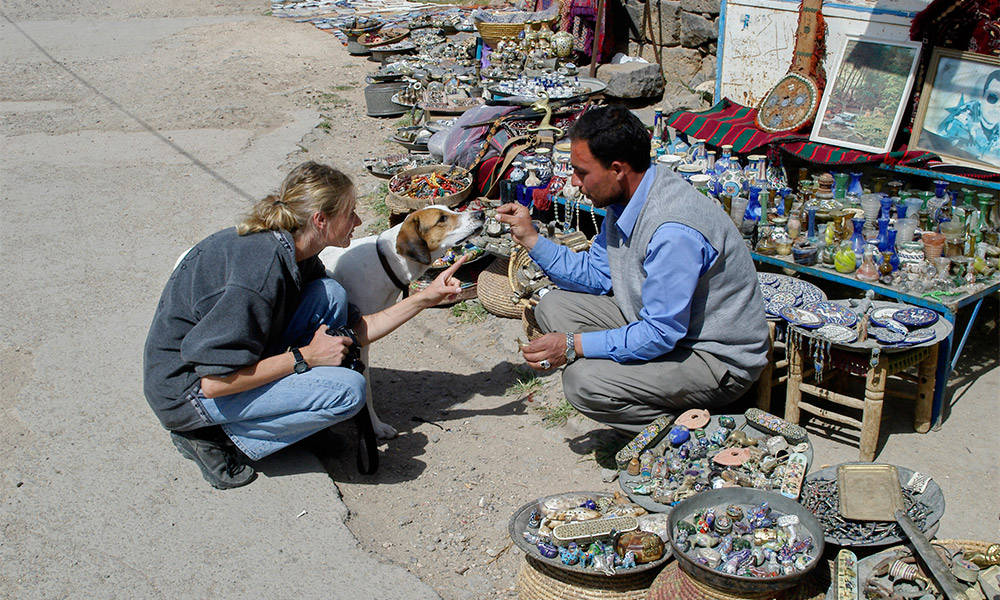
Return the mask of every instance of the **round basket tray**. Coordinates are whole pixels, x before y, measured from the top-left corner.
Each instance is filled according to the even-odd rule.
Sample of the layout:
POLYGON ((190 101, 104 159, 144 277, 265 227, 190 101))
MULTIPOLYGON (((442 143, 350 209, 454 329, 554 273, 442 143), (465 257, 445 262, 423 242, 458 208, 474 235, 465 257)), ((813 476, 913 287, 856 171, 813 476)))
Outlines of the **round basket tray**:
MULTIPOLYGON (((528 527, 528 522, 532 511, 538 507, 539 501, 550 496, 546 496, 524 504, 514 512, 508 524, 508 531, 514 544, 525 553, 532 560, 564 572, 589 576, 598 579, 611 579, 643 573, 649 571, 655 571, 670 559, 670 553, 669 546, 665 547, 664 555, 659 559, 648 563, 638 564, 635 568, 619 570, 613 575, 606 575, 597 571, 577 565, 564 565, 559 558, 547 558, 540 555, 536 547, 525 540, 522 534, 528 527)), ((572 495, 585 495, 595 497, 608 497, 612 494, 603 492, 579 491, 581 492, 566 492, 552 496, 572 495)))
MULTIPOLYGON (((929 539, 936 532, 945 509, 945 500, 940 486, 932 479, 928 484, 923 493, 916 495, 920 502, 931 508, 931 514, 927 518, 923 532, 929 539)), ((873 542, 863 542, 831 536, 825 536, 826 543, 833 545, 845 547, 877 547, 905 542, 902 535, 891 535, 873 542)), ((820 480, 828 481, 837 479, 837 469, 839 465, 835 465, 814 472, 807 475, 804 483, 820 480)), ((901 487, 905 485, 915 471, 896 465, 901 487)), ((846 464, 871 464, 869 463, 842 463, 846 464)))
POLYGON ((396 183, 400 180, 409 177, 413 177, 436 172, 449 172, 459 176, 468 175, 468 171, 464 168, 446 165, 428 165, 430 166, 417 167, 399 172, 390 179, 389 188, 390 190, 387 195, 387 202, 391 200, 392 204, 405 206, 410 209, 416 210, 434 204, 438 204, 450 207, 456 206, 465 200, 471 192, 472 188, 471 176, 469 176, 469 184, 459 191, 451 194, 431 198, 421 199, 414 198, 391 191, 396 183))
POLYGON ((526 286, 527 280, 526 270, 528 270, 533 262, 527 249, 518 245, 508 264, 508 279, 511 292, 520 297, 526 286))
POLYGON ((384 26, 383 22, 379 21, 370 24, 364 27, 352 28, 347 28, 343 27, 339 28, 346 36, 356 38, 367 33, 373 33, 378 31, 384 26))
POLYGON ((513 302, 511 290, 507 273, 509 259, 504 257, 495 259, 479 276, 477 282, 480 301, 488 312, 497 316, 507 318, 521 318, 524 308, 522 304, 513 302))
POLYGON ((587 575, 562 571, 525 555, 517 578, 518 600, 646 600, 647 591, 654 578, 655 571, 647 571, 628 576, 608 577, 601 575, 587 575))
POLYGON ((478 107, 484 104, 483 98, 468 98, 467 102, 443 104, 425 103, 422 102, 418 104, 418 107, 432 114, 457 115, 461 114, 470 109, 478 107))
MULTIPOLYGON (((606 90, 607 84, 600 80, 595 78, 585 77, 577 77, 579 85, 587 88, 587 91, 572 96, 558 97, 551 97, 549 101, 570 101, 582 99, 606 90)), ((540 99, 536 96, 515 95, 499 91, 494 85, 487 88, 490 93, 498 97, 504 98, 508 103, 527 104, 532 104, 540 99)))
POLYGON ((483 22, 477 21, 474 23, 484 43, 493 50, 499 41, 506 37, 516 37, 524 28, 524 23, 503 23, 483 22))
MULTIPOLYGON (((859 591, 862 595, 866 584, 874 568, 884 559, 903 552, 915 556, 910 546, 898 545, 858 560, 857 569, 859 591)), ((985 552, 989 546, 989 542, 974 540, 961 540, 944 539, 940 540, 931 540, 929 544, 953 550, 961 550, 965 552, 985 552)), ((835 585, 831 585, 825 596, 826 600, 837 600, 837 591, 835 585)), ((926 571, 923 570, 922 562, 918 561, 916 565, 926 577, 926 571)), ((931 581, 933 586, 933 578, 927 577, 931 581)))
MULTIPOLYGON (((630 491, 630 486, 640 482, 640 476, 628 474, 627 470, 619 470, 619 484, 623 492, 627 494, 632 501, 652 512, 668 512, 672 511, 672 506, 656 502, 649 496, 635 494, 630 491)), ((762 440, 766 439, 770 436, 752 427, 747 425, 745 416, 741 414, 727 415, 732 417, 736 424, 736 430, 744 431, 749 437, 762 440)), ((712 415, 711 420, 705 428, 706 435, 710 435, 716 430, 722 428, 719 424, 719 415, 712 415)), ((813 446, 807 436, 808 449, 805 453, 810 466, 813 460, 813 446)), ((660 448, 669 443, 664 435, 662 440, 653 447, 653 455, 657 454, 656 448, 660 448)))
POLYGON ((778 593, 770 592, 755 594, 742 593, 738 595, 713 588, 696 580, 681 569, 678 562, 674 562, 665 567, 651 585, 647 599, 652 600, 821 600, 830 586, 830 576, 828 570, 822 567, 815 569, 795 587, 778 593))
POLYGON ((366 33, 358 37, 358 43, 363 46, 370 49, 376 47, 395 43, 409 36, 409 29, 384 29, 378 33, 378 37, 373 33, 366 33))
POLYGON ((682 501, 675 506, 668 519, 668 532, 672 549, 681 569, 700 582, 716 588, 736 593, 754 594, 776 592, 796 586, 821 562, 824 549, 823 528, 813 515, 797 502, 776 493, 752 488, 721 488, 707 491, 682 501), (719 505, 736 504, 740 505, 759 504, 765 500, 772 509, 783 514, 793 514, 799 517, 801 527, 812 536, 814 545, 811 559, 803 571, 793 574, 767 578, 757 578, 726 574, 696 562, 677 545, 674 538, 674 529, 678 521, 700 510, 719 505))

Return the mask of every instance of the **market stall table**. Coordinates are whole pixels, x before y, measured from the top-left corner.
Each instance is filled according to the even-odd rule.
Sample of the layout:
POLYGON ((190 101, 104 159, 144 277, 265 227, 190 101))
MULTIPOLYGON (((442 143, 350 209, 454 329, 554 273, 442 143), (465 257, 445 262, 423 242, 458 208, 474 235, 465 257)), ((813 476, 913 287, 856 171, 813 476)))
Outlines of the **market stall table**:
POLYGON ((957 363, 971 330, 974 325, 984 298, 1000 291, 1000 281, 982 285, 980 289, 973 292, 947 298, 929 297, 911 294, 883 284, 861 281, 849 274, 842 274, 831 268, 820 266, 807 266, 796 263, 789 257, 767 256, 752 251, 751 255, 755 262, 769 264, 840 284, 864 290, 872 290, 878 295, 930 309, 940 314, 953 326, 956 322, 958 311, 963 307, 974 304, 973 312, 957 346, 952 353, 954 328, 938 346, 938 354, 930 424, 935 429, 940 428, 940 423, 944 393, 948 378, 957 363))

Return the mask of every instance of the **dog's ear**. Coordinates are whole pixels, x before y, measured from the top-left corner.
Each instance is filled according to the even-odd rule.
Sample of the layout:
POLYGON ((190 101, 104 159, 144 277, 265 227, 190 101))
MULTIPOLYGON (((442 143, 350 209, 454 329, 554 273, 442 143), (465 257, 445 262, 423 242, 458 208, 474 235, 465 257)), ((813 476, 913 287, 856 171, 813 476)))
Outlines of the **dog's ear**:
POLYGON ((425 265, 431 265, 431 260, 430 251, 428 245, 418 231, 417 220, 411 216, 402 225, 397 237, 396 244, 396 249, 397 253, 425 265))

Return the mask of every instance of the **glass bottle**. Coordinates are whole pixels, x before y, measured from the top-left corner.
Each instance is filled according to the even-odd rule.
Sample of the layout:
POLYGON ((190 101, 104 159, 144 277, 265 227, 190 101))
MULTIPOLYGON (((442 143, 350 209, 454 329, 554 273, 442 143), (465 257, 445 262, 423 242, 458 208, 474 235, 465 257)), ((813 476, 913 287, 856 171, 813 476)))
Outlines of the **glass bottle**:
POLYGON ((849 241, 845 240, 838 247, 834 255, 833 262, 836 271, 843 273, 850 273, 855 271, 859 265, 854 251, 849 241))
POLYGON ((747 206, 744 217, 744 221, 759 221, 761 218, 760 189, 754 186, 749 189, 749 197, 747 206))
POLYGON ((663 146, 664 130, 664 125, 662 109, 656 109, 654 115, 654 122, 653 145, 663 146))
POLYGON ((849 172, 849 180, 846 193, 858 196, 864 193, 864 190, 861 183, 862 172, 849 172))
POLYGON ((879 281, 884 284, 892 284, 892 274, 894 270, 893 266, 892 266, 889 253, 883 253, 881 262, 878 266, 879 281))
POLYGON ((872 282, 877 281, 879 277, 879 273, 874 261, 873 254, 870 248, 866 248, 863 252, 861 261, 855 274, 856 278, 863 281, 872 282))
POLYGON ((878 218, 878 234, 876 240, 876 245, 880 252, 885 252, 888 248, 889 239, 888 232, 889 219, 886 217, 878 218))
POLYGON ((846 198, 848 187, 848 183, 849 175, 846 173, 838 172, 833 175, 834 183, 832 192, 834 199, 842 203, 846 198))
POLYGON ((808 218, 807 223, 807 241, 810 243, 815 245, 817 241, 816 228, 816 218, 817 208, 811 206, 807 211, 808 218))
POLYGON ((888 244, 887 249, 883 252, 883 256, 890 256, 890 263, 894 271, 899 269, 900 259, 896 250, 896 246, 897 230, 891 228, 888 232, 888 244))
POLYGON ((715 165, 716 172, 721 175, 725 171, 732 165, 732 145, 724 145, 721 147, 722 153, 716 162, 715 165))
POLYGON ((863 234, 863 230, 865 222, 864 218, 853 218, 852 220, 853 232, 850 241, 850 246, 854 253, 857 262, 856 267, 860 265, 866 246, 866 241, 863 234))
POLYGON ((880 217, 888 219, 891 218, 891 211, 893 202, 891 197, 887 195, 883 194, 880 200, 881 208, 880 217))
POLYGON ((794 240, 798 238, 801 228, 801 224, 800 211, 796 210, 792 210, 789 215, 787 225, 787 231, 789 236, 794 240))
POLYGON ((935 187, 934 193, 935 197, 944 199, 946 195, 949 183, 944 180, 936 180, 933 182, 935 187))
POLYGON ((977 222, 975 235, 977 243, 982 241, 984 232, 990 228, 988 217, 992 201, 992 194, 988 193, 978 193, 977 200, 979 205, 977 222))

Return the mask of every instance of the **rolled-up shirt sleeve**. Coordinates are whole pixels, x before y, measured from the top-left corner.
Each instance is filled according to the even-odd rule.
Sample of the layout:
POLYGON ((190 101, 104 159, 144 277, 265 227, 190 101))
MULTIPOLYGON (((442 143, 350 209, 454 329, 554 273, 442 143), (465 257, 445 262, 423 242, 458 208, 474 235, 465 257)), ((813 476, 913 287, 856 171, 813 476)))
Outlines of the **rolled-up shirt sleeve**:
POLYGON ((581 345, 584 357, 610 359, 620 363, 652 360, 672 351, 688 331, 692 299, 699 280, 717 258, 718 253, 700 232, 679 223, 665 223, 658 228, 651 238, 643 264, 647 276, 642 288, 643 307, 640 311, 638 320, 616 329, 581 333, 581 345))
POLYGON ((541 236, 529 253, 530 257, 540 266, 552 282, 564 290, 594 294, 607 294, 612 288, 603 229, 594 239, 588 252, 574 252, 567 247, 558 245, 541 236))

